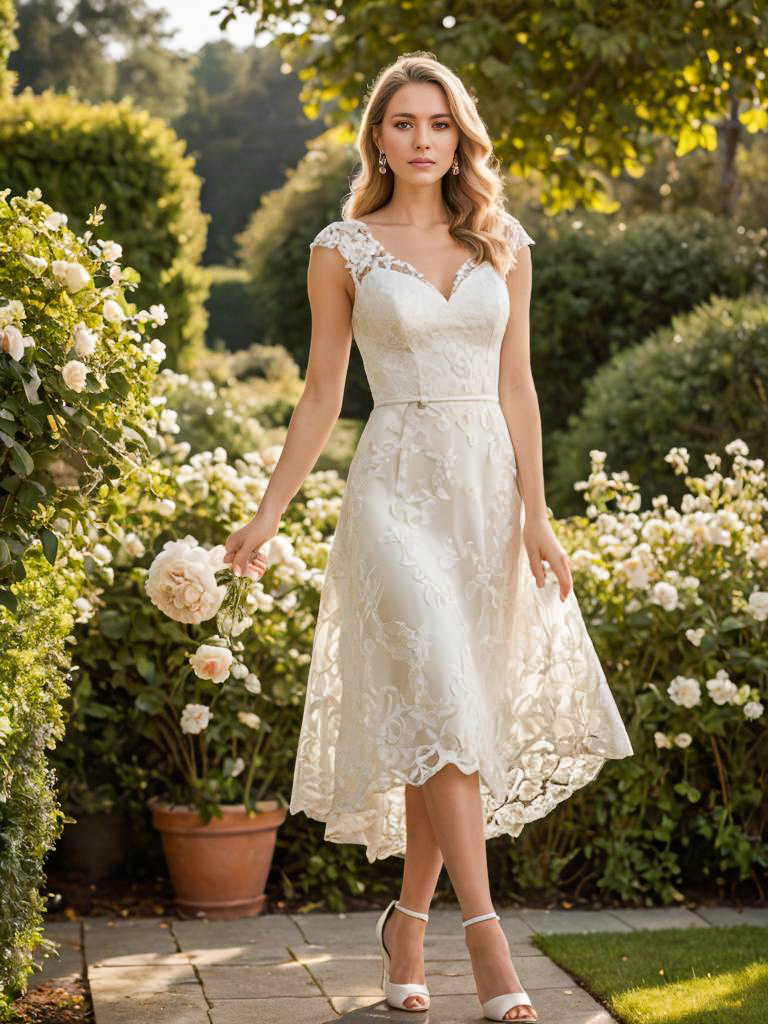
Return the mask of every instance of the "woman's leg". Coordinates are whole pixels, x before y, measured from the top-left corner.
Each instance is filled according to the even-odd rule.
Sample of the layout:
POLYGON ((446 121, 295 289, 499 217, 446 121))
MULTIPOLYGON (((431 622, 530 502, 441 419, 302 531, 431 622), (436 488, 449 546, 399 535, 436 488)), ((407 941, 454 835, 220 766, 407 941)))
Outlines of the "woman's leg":
MULTIPOLYGON (((483 813, 478 772, 467 776, 453 764, 448 764, 434 775, 422 786, 427 812, 448 873, 460 904, 464 920, 493 910, 488 875, 483 813)), ((507 940, 498 920, 492 919, 470 925, 463 933, 471 958, 480 1001, 484 1002, 496 995, 523 990, 512 962, 507 940)), ((519 1006, 508 1011, 504 1018, 510 1020, 530 1015, 531 1007, 519 1006)))
MULTIPOLYGON (((409 909, 428 913, 443 862, 424 801, 422 788, 406 784, 406 817, 407 837, 404 870, 399 902, 409 909)), ((394 983, 425 983, 423 947, 426 922, 394 910, 387 920, 384 930, 384 941, 391 958, 390 980, 394 983)), ((411 1008, 425 1005, 427 1000, 416 994, 405 999, 405 1005, 411 1008)))

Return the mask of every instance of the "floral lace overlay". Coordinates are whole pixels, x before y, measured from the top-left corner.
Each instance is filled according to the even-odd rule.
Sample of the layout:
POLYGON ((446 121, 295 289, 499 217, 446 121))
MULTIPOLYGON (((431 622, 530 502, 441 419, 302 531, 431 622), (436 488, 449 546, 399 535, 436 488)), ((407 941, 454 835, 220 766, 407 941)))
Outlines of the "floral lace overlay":
MULTIPOLYGON (((414 267, 386 252, 360 221, 334 221, 310 243, 339 249, 355 285, 353 327, 375 403, 351 462, 321 594, 289 809, 326 822, 326 840, 365 844, 367 860, 405 854, 405 783, 420 785, 448 762, 466 773, 479 772, 486 836, 516 835, 596 776, 605 760, 634 753, 572 591, 561 603, 558 581, 550 569, 544 589, 537 588, 521 538, 524 519, 514 450, 498 397, 500 347, 510 312, 506 283, 489 263, 468 260, 458 270, 448 299, 414 267)), ((533 242, 516 219, 506 215, 512 251, 533 242)))

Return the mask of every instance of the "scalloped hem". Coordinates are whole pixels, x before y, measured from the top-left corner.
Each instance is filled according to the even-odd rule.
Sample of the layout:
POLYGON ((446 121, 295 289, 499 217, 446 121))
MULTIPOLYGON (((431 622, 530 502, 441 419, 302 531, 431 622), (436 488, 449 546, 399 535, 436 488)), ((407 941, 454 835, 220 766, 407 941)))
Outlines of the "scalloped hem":
POLYGON ((374 780, 362 796, 363 804, 349 810, 329 808, 298 797, 293 798, 289 809, 291 814, 302 812, 310 818, 327 823, 323 839, 330 842, 358 844, 366 847, 366 858, 369 863, 392 856, 404 858, 406 846, 405 803, 405 784, 421 785, 449 763, 455 764, 465 776, 479 772, 485 820, 484 835, 486 840, 506 834, 513 839, 519 836, 526 824, 544 817, 575 792, 595 779, 607 760, 621 759, 632 753, 615 752, 610 754, 590 754, 572 755, 579 770, 577 779, 569 784, 551 784, 533 801, 527 804, 516 801, 510 804, 503 786, 501 796, 497 796, 497 786, 490 786, 483 768, 478 765, 468 768, 450 755, 445 755, 417 782, 413 782, 403 770, 392 769, 383 788, 380 780, 374 780))

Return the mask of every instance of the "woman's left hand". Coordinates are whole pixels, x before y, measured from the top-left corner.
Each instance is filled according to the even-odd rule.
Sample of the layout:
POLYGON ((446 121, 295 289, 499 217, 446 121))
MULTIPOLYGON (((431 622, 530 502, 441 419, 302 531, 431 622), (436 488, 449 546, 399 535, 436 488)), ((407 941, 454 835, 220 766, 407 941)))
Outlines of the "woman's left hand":
POLYGON ((542 563, 545 559, 560 582, 560 600, 564 601, 572 589, 572 581, 568 556, 557 539, 547 519, 540 518, 530 519, 526 518, 523 530, 523 537, 527 552, 531 569, 539 589, 545 585, 546 573, 542 563))

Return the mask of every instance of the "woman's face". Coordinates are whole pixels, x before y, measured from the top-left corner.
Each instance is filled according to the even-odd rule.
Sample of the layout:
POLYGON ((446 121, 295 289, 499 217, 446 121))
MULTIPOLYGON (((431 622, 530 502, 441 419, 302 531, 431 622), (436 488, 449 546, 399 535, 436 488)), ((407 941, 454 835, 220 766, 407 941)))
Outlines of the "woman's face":
POLYGON ((414 184, 428 183, 438 180, 449 172, 458 146, 459 133, 456 123, 451 115, 443 88, 433 83, 409 83, 402 86, 390 97, 381 124, 373 126, 373 137, 379 151, 383 151, 394 174, 414 184))

